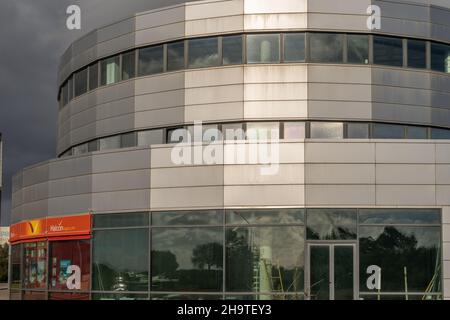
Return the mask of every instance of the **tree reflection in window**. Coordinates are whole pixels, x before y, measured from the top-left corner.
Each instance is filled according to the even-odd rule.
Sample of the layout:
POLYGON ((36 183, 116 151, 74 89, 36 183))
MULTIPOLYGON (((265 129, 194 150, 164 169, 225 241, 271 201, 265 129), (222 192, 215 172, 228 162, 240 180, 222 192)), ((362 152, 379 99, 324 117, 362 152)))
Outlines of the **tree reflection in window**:
POLYGON ((366 280, 368 276, 366 272, 368 266, 375 265, 381 267, 381 285, 380 292, 424 292, 441 292, 440 235, 440 227, 416 227, 394 226, 385 226, 367 227, 361 226, 359 243, 360 247, 360 292, 368 291, 366 284, 366 280))
POLYGON ((307 238, 310 240, 347 240, 356 239, 357 223, 356 209, 309 209, 307 219, 307 238))
POLYGON ((223 228, 155 228, 152 232, 152 249, 151 253, 152 287, 152 291, 221 291, 223 279, 223 247, 222 243, 223 233, 223 228))

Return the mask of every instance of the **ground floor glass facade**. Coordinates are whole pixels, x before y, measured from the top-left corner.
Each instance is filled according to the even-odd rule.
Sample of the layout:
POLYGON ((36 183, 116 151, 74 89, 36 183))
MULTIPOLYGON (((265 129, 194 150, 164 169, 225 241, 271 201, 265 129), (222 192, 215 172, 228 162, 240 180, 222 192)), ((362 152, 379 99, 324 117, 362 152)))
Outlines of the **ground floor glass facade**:
POLYGON ((128 213, 116 214, 94 214, 91 239, 83 239, 34 241, 13 245, 11 251, 11 298, 18 299, 86 300, 91 299, 257 299, 374 299, 378 300, 393 299, 442 299, 441 212, 435 209, 291 209, 244 209, 128 213))

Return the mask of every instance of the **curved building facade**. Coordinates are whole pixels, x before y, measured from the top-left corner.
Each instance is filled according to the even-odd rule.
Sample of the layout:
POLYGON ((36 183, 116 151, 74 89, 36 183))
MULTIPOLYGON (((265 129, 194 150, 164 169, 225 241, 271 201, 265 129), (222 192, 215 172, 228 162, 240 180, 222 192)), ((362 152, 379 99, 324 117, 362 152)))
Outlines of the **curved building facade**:
POLYGON ((364 0, 329 1, 325 0, 207 0, 148 11, 94 31, 72 44, 62 57, 59 69, 58 158, 23 169, 13 179, 11 242, 11 299, 450 299, 450 4, 443 0, 372 1, 364 0))

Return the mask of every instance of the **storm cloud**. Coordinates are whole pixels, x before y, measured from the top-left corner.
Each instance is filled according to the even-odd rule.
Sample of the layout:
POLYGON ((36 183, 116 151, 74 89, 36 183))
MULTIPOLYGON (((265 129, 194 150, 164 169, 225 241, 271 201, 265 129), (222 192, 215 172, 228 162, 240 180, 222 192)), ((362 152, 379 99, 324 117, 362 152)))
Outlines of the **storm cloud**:
POLYGON ((57 68, 60 57, 71 42, 94 29, 133 15, 133 13, 185 2, 181 0, 11 0, 1 0, 0 5, 0 128, 3 142, 3 180, 1 225, 9 224, 11 201, 11 177, 22 168, 56 156, 57 108, 57 68), (74 4, 81 6, 82 30, 69 31, 66 27, 67 7, 74 4))

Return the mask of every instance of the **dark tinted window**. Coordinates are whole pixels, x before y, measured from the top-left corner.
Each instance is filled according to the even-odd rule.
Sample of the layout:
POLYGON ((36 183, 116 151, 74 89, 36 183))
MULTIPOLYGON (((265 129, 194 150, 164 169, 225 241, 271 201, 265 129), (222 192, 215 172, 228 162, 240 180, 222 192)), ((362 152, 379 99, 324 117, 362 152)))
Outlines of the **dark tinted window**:
POLYGON ((432 128, 431 131, 431 138, 434 139, 450 139, 450 130, 444 129, 432 128))
POLYGON ((131 133, 122 134, 121 137, 121 147, 124 148, 135 147, 137 144, 137 137, 135 132, 133 132, 131 133))
POLYGON ((93 290, 104 291, 148 291, 148 270, 149 262, 148 258, 149 248, 148 229, 132 229, 128 230, 109 230, 95 231, 92 239, 93 247, 93 263, 92 267, 93 271, 92 279, 93 285, 93 290))
POLYGON ((348 48, 347 59, 349 63, 362 64, 369 64, 369 40, 367 35, 361 35, 349 34, 347 37, 347 42, 348 48))
POLYGON ((406 290, 410 292, 441 292, 441 270, 440 247, 441 243, 440 234, 441 227, 415 227, 393 226, 375 226, 371 227, 359 226, 360 292, 373 292, 377 293, 390 292, 397 292, 404 293, 406 290), (370 265, 380 268, 380 275, 381 285, 379 291, 367 286, 369 276, 374 273, 369 270, 370 265))
POLYGON ((89 90, 93 90, 97 88, 98 86, 99 79, 98 78, 98 63, 93 63, 89 68, 89 90))
POLYGON ((426 68, 426 42, 424 41, 412 40, 408 40, 408 67, 419 68, 426 68))
POLYGON ((188 41, 189 59, 189 67, 192 68, 210 67, 219 65, 218 39, 215 37, 213 38, 193 39, 188 41))
POLYGON ((450 46, 448 45, 433 43, 431 43, 431 69, 437 71, 449 73, 450 71, 450 46))
POLYGON ((343 34, 313 33, 309 34, 310 52, 310 58, 312 62, 318 62, 343 63, 343 34))
POLYGON ((373 138, 380 139, 401 139, 405 138, 405 131, 404 127, 400 125, 382 124, 373 124, 373 138))
POLYGON ((163 64, 163 47, 161 44, 160 46, 156 46, 144 48, 139 50, 139 63, 138 68, 139 72, 139 76, 151 75, 163 72, 164 67, 163 64))
POLYGON ((87 68, 75 73, 75 96, 77 97, 87 92, 87 68))
POLYGON ((416 126, 418 127, 410 126, 406 127, 407 131, 406 130, 407 135, 406 138, 409 139, 427 139, 427 132, 429 131, 426 129, 428 128, 416 126))
POLYGON ((138 213, 131 213, 109 214, 102 214, 94 215, 94 225, 93 223, 94 228, 114 228, 133 227, 148 226, 149 222, 149 212, 140 212, 138 213))
POLYGON ((136 64, 135 55, 135 51, 131 51, 122 55, 122 80, 126 80, 131 79, 135 77, 135 62, 136 64))
POLYGON ((223 65, 229 65, 242 64, 243 60, 243 40, 242 42, 243 37, 240 35, 236 36, 229 36, 223 37, 222 41, 223 51, 223 65))
POLYGON ((386 37, 378 36, 374 36, 373 40, 374 62, 375 64, 391 66, 396 66, 400 67, 403 66, 403 40, 398 38, 386 37))
POLYGON ((154 291, 221 291, 223 286, 223 228, 153 228, 152 233, 151 265, 152 275, 152 282, 151 289, 154 291))
POLYGON ((185 68, 185 46, 184 41, 178 41, 180 42, 169 43, 167 46, 167 70, 170 71, 175 71, 180 70, 185 68))
POLYGON ((347 126, 347 138, 352 139, 365 139, 369 138, 369 124, 365 123, 348 123, 347 126))

